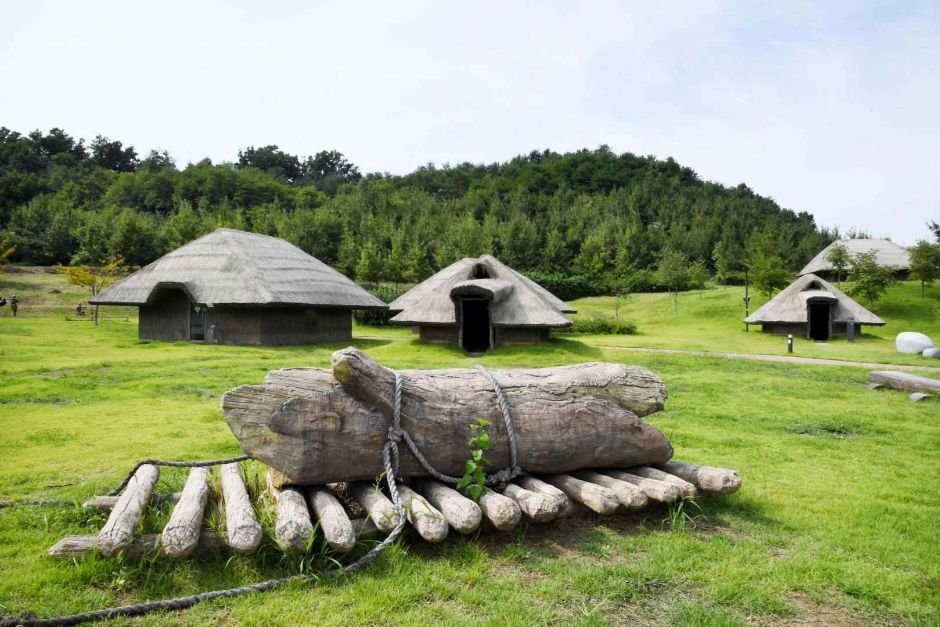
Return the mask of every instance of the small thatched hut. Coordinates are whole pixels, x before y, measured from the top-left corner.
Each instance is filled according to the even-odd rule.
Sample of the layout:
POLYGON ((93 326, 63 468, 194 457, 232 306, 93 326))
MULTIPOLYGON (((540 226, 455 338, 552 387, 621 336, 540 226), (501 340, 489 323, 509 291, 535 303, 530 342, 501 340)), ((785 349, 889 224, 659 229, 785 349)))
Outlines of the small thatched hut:
POLYGON ((910 257, 907 249, 889 240, 883 239, 847 239, 834 242, 825 248, 800 270, 800 275, 813 274, 830 280, 836 278, 836 272, 828 258, 830 252, 835 245, 840 244, 846 248, 850 256, 875 250, 877 264, 893 269, 896 278, 905 279, 910 268, 910 257))
POLYGON ((848 317, 852 317, 860 335, 862 325, 882 326, 886 322, 872 313, 825 280, 813 274, 808 274, 798 278, 744 321, 749 324, 761 324, 764 332, 782 333, 800 335, 816 340, 827 340, 833 336, 846 334, 848 317))
POLYGON ((385 309, 384 303, 335 270, 286 241, 274 237, 221 228, 169 253, 100 293, 88 302, 103 305, 131 305, 139 307, 139 338, 168 341, 204 341, 208 343, 274 345, 349 340, 351 336, 351 310, 356 309, 385 309))
POLYGON ((391 303, 388 309, 400 312, 391 319, 394 323, 415 326, 423 341, 454 343, 471 352, 481 352, 500 344, 533 344, 548 338, 551 329, 571 326, 572 322, 564 313, 575 313, 574 309, 534 282, 488 255, 477 258, 465 258, 443 269, 391 303))

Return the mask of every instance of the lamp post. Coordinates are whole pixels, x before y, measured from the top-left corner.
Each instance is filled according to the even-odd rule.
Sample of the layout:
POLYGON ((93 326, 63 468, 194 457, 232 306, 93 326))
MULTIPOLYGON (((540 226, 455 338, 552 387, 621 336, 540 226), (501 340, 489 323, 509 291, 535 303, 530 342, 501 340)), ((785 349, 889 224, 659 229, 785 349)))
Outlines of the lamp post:
POLYGON ((788 334, 787 337, 787 352, 789 353, 793 353, 793 344, 794 338, 792 334, 788 334))

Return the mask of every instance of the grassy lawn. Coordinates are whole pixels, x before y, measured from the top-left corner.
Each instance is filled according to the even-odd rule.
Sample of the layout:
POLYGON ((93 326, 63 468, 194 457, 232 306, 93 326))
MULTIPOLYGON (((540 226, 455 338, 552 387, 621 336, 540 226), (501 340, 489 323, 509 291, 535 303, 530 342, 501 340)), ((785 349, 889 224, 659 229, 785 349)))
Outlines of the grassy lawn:
MULTIPOLYGON (((786 354, 786 336, 762 333, 759 326, 752 326, 749 333, 744 333, 743 308, 744 288, 734 286, 678 294, 679 316, 675 315, 673 297, 668 294, 636 294, 620 300, 619 317, 637 323, 638 334, 626 336, 579 336, 584 342, 598 345, 775 354, 786 354)), ((917 355, 902 355, 895 350, 894 339, 900 331, 915 331, 926 333, 940 343, 940 284, 927 288, 925 297, 919 296, 919 283, 911 281, 894 285, 882 300, 870 308, 888 323, 882 327, 865 327, 862 337, 851 343, 842 338, 824 342, 814 342, 801 337, 795 338, 794 355, 855 361, 935 366, 940 364, 917 355)), ((612 297, 594 297, 573 301, 579 316, 615 315, 617 300, 612 297)), ((765 303, 766 298, 752 292, 751 313, 765 303)))
MULTIPOLYGON (((394 546, 363 574, 325 585, 296 585, 277 591, 203 605, 182 613, 115 622, 154 625, 193 624, 617 624, 637 622, 667 625, 904 623, 930 625, 940 623, 940 483, 938 404, 909 402, 903 393, 868 391, 863 368, 810 366, 632 352, 601 347, 623 341, 635 345, 769 352, 733 323, 712 325, 722 307, 740 302, 736 290, 708 290, 701 298, 717 312, 698 321, 657 319, 654 309, 672 306, 661 296, 636 296, 627 307, 645 335, 597 338, 565 337, 536 347, 495 349, 482 360, 469 359, 456 349, 422 344, 400 332, 395 339, 367 339, 386 330, 358 329, 355 344, 390 367, 544 366, 600 359, 639 364, 661 375, 670 389, 667 410, 648 418, 670 436, 679 459, 736 468, 745 482, 739 494, 701 500, 688 527, 671 528, 663 507, 632 516, 581 518, 466 538, 453 536, 440 546, 428 546, 410 537, 394 546), (711 334, 728 336, 728 347, 709 343, 711 334)), ((233 347, 139 342, 134 321, 106 321, 100 326, 63 320, 76 295, 51 293, 45 316, 0 319, 0 501, 52 496, 78 499, 108 491, 140 457, 196 459, 240 452, 218 409, 220 394, 237 384, 259 382, 270 368, 327 365, 334 346, 277 348, 233 347)), ((45 550, 66 533, 96 533, 104 517, 75 508, 0 509, 0 612, 33 611, 42 616, 242 584, 330 564, 321 545, 304 558, 282 556, 269 540, 254 557, 209 556, 192 561, 84 559, 58 562, 45 557, 45 550)), ((182 471, 164 470, 159 491, 179 490, 186 476, 182 471)), ((143 530, 157 533, 170 512, 153 507, 143 530)), ((908 321, 938 336, 936 313, 908 321)), ((681 296, 679 313, 692 315, 698 294, 681 296)), ((583 312, 604 302, 592 299, 577 303, 583 312)), ((251 465, 252 490, 259 491, 258 468, 251 465)), ((269 521, 270 506, 261 502, 259 516, 269 521)), ((893 328, 871 346, 893 339, 893 328)), ((870 350, 861 341, 845 351, 870 350)))

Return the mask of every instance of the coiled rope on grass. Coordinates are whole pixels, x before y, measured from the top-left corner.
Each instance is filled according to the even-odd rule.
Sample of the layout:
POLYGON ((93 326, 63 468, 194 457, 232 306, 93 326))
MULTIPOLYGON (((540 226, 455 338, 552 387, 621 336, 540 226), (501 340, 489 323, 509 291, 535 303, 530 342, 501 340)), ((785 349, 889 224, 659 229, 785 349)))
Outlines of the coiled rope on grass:
MULTIPOLYGON (((426 459, 401 423, 401 406, 404 378, 399 371, 395 371, 393 423, 389 429, 383 451, 385 478, 392 501, 399 515, 398 523, 385 539, 355 561, 347 565, 312 574, 301 574, 267 580, 244 586, 217 590, 163 600, 151 601, 49 618, 38 618, 30 612, 20 617, 0 614, 0 627, 55 627, 78 624, 89 621, 142 615, 157 611, 173 611, 185 609, 209 600, 234 597, 270 590, 292 582, 327 580, 362 570, 400 537, 407 522, 405 508, 398 487, 397 477, 400 455, 399 444, 403 439, 411 452, 431 476, 453 485, 460 480, 438 472, 426 459)), ((524 471, 518 467, 515 436, 508 404, 495 377, 482 366, 477 366, 492 382, 507 431, 510 454, 510 466, 486 476, 487 485, 493 487, 503 486, 524 471)), ((138 462, 123 481, 109 495, 113 496, 121 491, 140 467, 146 464, 184 468, 213 466, 253 459, 249 455, 217 460, 189 461, 145 460, 138 462)), ((74 501, 28 501, 20 503, 0 505, 12 507, 35 504, 74 504, 74 501)))

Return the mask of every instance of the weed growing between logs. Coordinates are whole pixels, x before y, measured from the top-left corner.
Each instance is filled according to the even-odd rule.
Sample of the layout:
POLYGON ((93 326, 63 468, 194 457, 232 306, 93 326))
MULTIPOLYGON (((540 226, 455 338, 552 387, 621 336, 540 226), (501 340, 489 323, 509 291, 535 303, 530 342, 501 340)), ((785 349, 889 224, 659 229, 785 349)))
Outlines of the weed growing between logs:
POLYGON ((465 471, 456 486, 456 490, 465 490, 466 495, 475 502, 486 492, 485 481, 485 468, 489 463, 484 456, 490 445, 490 439, 488 428, 492 423, 481 418, 469 426, 472 434, 468 441, 468 447, 470 451, 470 456, 465 465, 465 471))

